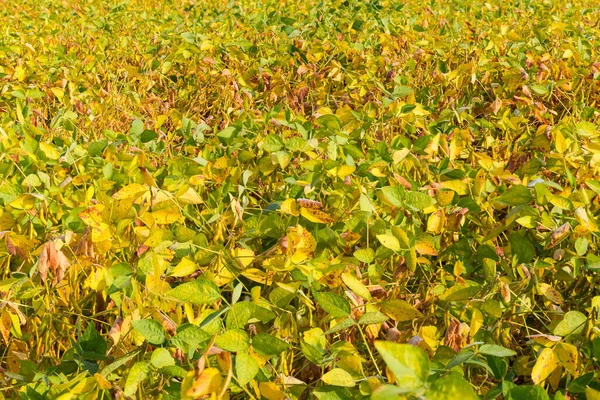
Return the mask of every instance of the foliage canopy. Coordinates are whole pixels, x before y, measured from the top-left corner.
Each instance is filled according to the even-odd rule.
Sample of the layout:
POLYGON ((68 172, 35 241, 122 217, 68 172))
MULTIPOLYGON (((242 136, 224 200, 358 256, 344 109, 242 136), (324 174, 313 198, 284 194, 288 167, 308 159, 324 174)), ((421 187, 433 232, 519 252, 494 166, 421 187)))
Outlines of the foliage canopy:
POLYGON ((251 398, 384 399, 395 398, 532 399, 599 398, 600 330, 598 297, 600 185, 600 57, 600 10, 594 1, 559 2, 518 0, 390 1, 370 0, 185 2, 156 0, 124 1, 24 1, 2 2, 0 48, 0 395, 9 398, 251 398))

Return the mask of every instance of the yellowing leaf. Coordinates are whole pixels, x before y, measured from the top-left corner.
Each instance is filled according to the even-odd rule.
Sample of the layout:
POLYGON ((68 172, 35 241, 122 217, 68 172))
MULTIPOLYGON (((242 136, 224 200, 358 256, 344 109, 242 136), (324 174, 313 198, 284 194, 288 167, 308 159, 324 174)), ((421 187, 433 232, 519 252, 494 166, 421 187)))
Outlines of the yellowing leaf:
POLYGON ((394 320, 400 322, 407 321, 411 321, 415 319, 423 317, 423 314, 407 302, 402 300, 396 299, 385 301, 380 304, 381 311, 388 316, 394 320))
POLYGON ((544 348, 541 352, 532 370, 531 377, 534 384, 539 384, 545 380, 559 365, 557 357, 552 348, 544 348))
POLYGON ((355 382, 351 374, 343 369, 339 368, 334 368, 322 376, 321 379, 323 382, 329 385, 347 387, 355 387, 355 382))
POLYGON ((539 285, 540 291, 546 298, 556 304, 562 304, 564 301, 562 296, 559 291, 550 285, 545 283, 540 283, 539 285))
POLYGON ((366 300, 371 300, 371 295, 369 291, 365 285, 359 280, 355 276, 348 273, 342 273, 342 279, 345 284, 356 294, 362 298, 366 300))
POLYGON ((379 234, 381 235, 377 235, 377 239, 380 241, 383 246, 391 250, 396 251, 402 251, 399 240, 394 236, 390 234, 379 234))
POLYGON ((183 193, 176 196, 178 201, 183 204, 202 204, 203 200, 200 196, 194 189, 190 187, 184 192, 183 193))

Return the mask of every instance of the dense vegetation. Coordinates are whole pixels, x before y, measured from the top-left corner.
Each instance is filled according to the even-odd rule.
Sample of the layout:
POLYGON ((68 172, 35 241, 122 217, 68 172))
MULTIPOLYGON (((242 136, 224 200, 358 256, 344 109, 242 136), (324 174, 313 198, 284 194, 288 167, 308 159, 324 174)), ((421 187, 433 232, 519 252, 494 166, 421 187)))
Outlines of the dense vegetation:
POLYGON ((229 2, 21 0, 1 3, 0 32, 0 397, 29 399, 190 398, 320 399, 401 398, 454 399, 537 399, 600 398, 600 334, 598 286, 600 215, 600 11, 595 1, 463 0, 445 1, 233 0, 229 2))

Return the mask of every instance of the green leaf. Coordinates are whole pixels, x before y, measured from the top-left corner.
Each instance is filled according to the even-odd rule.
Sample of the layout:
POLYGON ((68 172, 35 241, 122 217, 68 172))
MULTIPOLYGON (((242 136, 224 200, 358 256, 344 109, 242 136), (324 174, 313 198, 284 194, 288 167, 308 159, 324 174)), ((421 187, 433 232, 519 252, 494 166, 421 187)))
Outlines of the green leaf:
POLYGON ((344 370, 340 368, 334 368, 322 376, 321 379, 323 382, 329 385, 347 387, 354 387, 356 383, 351 374, 344 370))
POLYGON ((150 368, 147 362, 137 362, 130 370, 125 383, 124 394, 129 397, 133 397, 138 389, 139 384, 145 380, 150 372, 150 368))
POLYGON ((383 196, 383 200, 390 205, 394 207, 402 207, 404 204, 404 198, 406 191, 403 187, 399 186, 387 186, 380 189, 383 196))
POLYGON ((397 385, 403 389, 408 390, 414 390, 423 387, 427 380, 430 370, 429 359, 426 353, 420 348, 407 344, 402 344, 384 341, 375 341, 375 347, 397 379, 397 385))
POLYGON ((424 193, 419 192, 407 191, 405 195, 404 203, 406 207, 411 209, 415 211, 421 211, 428 207, 432 206, 437 203, 434 198, 424 193))
POLYGON ((267 136, 262 140, 261 145, 264 150, 268 152, 276 152, 280 150, 284 147, 284 144, 280 136, 272 134, 267 136))
POLYGON ((158 348, 153 351, 150 362, 154 367, 159 368, 175 365, 175 360, 167 349, 163 348, 158 348))
POLYGON ((94 326, 94 323, 89 323, 81 337, 79 338, 78 342, 84 352, 92 352, 101 355, 105 355, 108 347, 106 342, 102 336, 98 333, 94 326))
POLYGON ((130 134, 134 135, 138 135, 142 133, 144 129, 144 125, 143 121, 139 119, 135 119, 132 123, 130 131, 130 134))
POLYGON ((173 346, 183 350, 187 354, 193 353, 203 343, 211 339, 212 335, 197 326, 190 324, 184 324, 179 326, 176 334, 170 340, 170 342, 173 346))
POLYGON ((140 137, 140 141, 143 143, 146 143, 151 141, 157 138, 158 136, 159 135, 155 132, 151 130, 144 130, 141 135, 140 137))
POLYGON ((243 386, 251 382, 258 373, 260 369, 258 362, 251 356, 247 354, 242 353, 236 355, 235 360, 235 364, 236 376, 240 385, 243 386))
POLYGON ((373 393, 370 398, 370 400, 378 400, 403 399, 403 395, 405 395, 406 391, 394 385, 384 384, 375 389, 373 393))
POLYGON ((161 324, 154 320, 146 319, 136 320, 132 322, 133 328, 139 333, 150 343, 155 345, 159 345, 163 343, 166 339, 166 335, 164 329, 161 324))
POLYGON ((481 286, 475 282, 471 281, 465 281, 464 284, 459 283, 455 283, 452 287, 448 289, 441 295, 440 295, 439 299, 443 301, 459 301, 468 300, 472 298, 481 290, 481 286))
POLYGON ((349 317, 337 323, 331 328, 324 333, 327 335, 334 333, 339 332, 348 328, 356 324, 356 322, 351 318, 349 317))
POLYGON ((577 256, 581 256, 585 255, 588 249, 589 241, 584 237, 579 237, 575 242, 574 246, 577 256))
POLYGON ((255 316, 258 306, 253 303, 245 301, 241 301, 234 304, 228 312, 225 321, 226 326, 229 328, 243 328, 248 323, 249 319, 255 316))
POLYGON ((480 346, 479 351, 480 353, 499 357, 510 357, 518 354, 514 351, 498 345, 492 344, 485 344, 480 346))
POLYGON ((523 385, 521 386, 517 386, 509 390, 508 394, 506 398, 508 400, 551 400, 548 394, 544 388, 540 386, 523 385))
POLYGON ((229 126, 217 133, 217 136, 221 143, 225 145, 229 145, 233 143, 233 139, 237 136, 238 132, 238 129, 234 126, 229 126))
POLYGON ((336 294, 328 292, 313 292, 313 296, 322 309, 330 315, 335 318, 341 318, 350 315, 351 309, 350 305, 346 299, 336 294))
POLYGON ((198 305, 211 304, 220 298, 220 293, 218 287, 213 282, 202 279, 197 279, 193 281, 184 283, 167 292, 167 297, 171 297, 180 301, 198 305))
POLYGON ((101 154, 107 146, 109 142, 105 139, 101 139, 101 140, 96 141, 89 144, 88 149, 88 154, 93 157, 101 154))
POLYGON ((402 85, 396 85, 394 88, 393 95, 396 97, 405 97, 414 92, 413 91, 410 87, 409 87, 402 85))
POLYGON ((280 339, 266 333, 262 333, 257 335, 252 338, 252 347, 260 354, 267 356, 273 356, 278 354, 288 349, 289 348, 289 344, 280 339))
POLYGON ((449 375, 433 381, 430 386, 425 395, 426 400, 445 400, 449 399, 472 400, 479 400, 479 398, 471 385, 464 378, 454 373, 449 374, 449 375))
POLYGON ((511 233, 509 241, 510 241, 512 254, 517 256, 518 263, 528 263, 532 261, 535 256, 535 249, 532 243, 525 237, 519 233, 511 233))
POLYGON ((565 315, 562 321, 559 322, 554 329, 553 334, 564 337, 569 335, 582 333, 585 325, 587 321, 587 317, 582 313, 578 311, 568 311, 565 315))
POLYGON ((528 188, 522 185, 515 185, 494 200, 498 202, 505 205, 512 206, 525 205, 530 203, 533 199, 531 192, 528 188))
POLYGON ((126 365, 129 361, 133 359, 139 354, 141 350, 137 350, 117 359, 113 362, 105 367, 99 373, 105 378, 122 366, 126 365))
POLYGON ((396 299, 385 301, 380 304, 381 311, 388 316, 394 320, 400 322, 407 321, 411 321, 423 317, 423 314, 414 307, 407 302, 402 300, 396 299))

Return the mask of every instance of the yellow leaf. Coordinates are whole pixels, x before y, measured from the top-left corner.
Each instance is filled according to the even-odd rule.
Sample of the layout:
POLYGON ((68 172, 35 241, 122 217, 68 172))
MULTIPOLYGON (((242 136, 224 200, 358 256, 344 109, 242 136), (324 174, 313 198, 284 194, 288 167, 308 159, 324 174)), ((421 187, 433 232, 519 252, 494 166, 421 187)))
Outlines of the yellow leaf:
POLYGON ((334 223, 334 219, 330 215, 325 212, 315 209, 310 209, 301 207, 301 215, 305 218, 312 222, 326 224, 334 223))
POLYGON ((279 388, 275 383, 271 382, 259 382, 259 388, 261 396, 268 400, 283 400, 287 398, 287 395, 281 390, 279 388))
POLYGON ((172 271, 169 275, 173 277, 184 277, 189 275, 196 271, 198 268, 196 264, 188 258, 184 257, 179 263, 172 271))
POLYGON ((111 239, 111 237, 110 230, 108 225, 102 222, 101 222, 91 227, 92 233, 92 242, 100 242, 111 239))
POLYGON ((148 187, 144 185, 136 183, 134 183, 126 186, 121 189, 113 195, 113 199, 131 199, 131 198, 135 199, 137 198, 147 191, 148 191, 148 187))
POLYGON ((222 257, 218 257, 215 267, 217 272, 215 277, 213 279, 214 283, 219 287, 224 285, 232 281, 235 277, 231 270, 228 267, 227 263, 223 261, 222 257))
POLYGON ((56 148, 49 144, 44 142, 40 142, 39 145, 40 151, 42 151, 47 158, 52 160, 56 160, 60 157, 60 153, 56 150, 56 148))
POLYGON ((280 209, 283 213, 295 216, 299 216, 300 215, 300 211, 298 208, 296 200, 292 198, 288 199, 287 199, 281 203, 280 209))
POLYGON ((253 262, 255 254, 252 250, 244 248, 235 248, 233 252, 233 255, 237 262, 243 270, 247 267, 253 262))
POLYGON ((23 194, 19 196, 14 200, 9 203, 10 207, 21 210, 28 210, 34 208, 35 204, 35 197, 30 194, 23 194))
POLYGON ((443 211, 439 211, 431 214, 428 219, 427 224, 427 231, 432 233, 435 234, 439 234, 442 230, 444 226, 444 216, 442 212, 443 211))
POLYGON ((181 220, 181 215, 179 210, 171 209, 164 209, 152 212, 151 214, 154 219, 156 224, 172 224, 181 220))
POLYGON ((270 285, 272 281, 272 276, 268 273, 261 270, 257 268, 248 268, 241 273, 243 276, 252 281, 265 285, 270 285))
POLYGON ((111 389, 113 385, 100 374, 99 373, 95 373, 94 376, 95 379, 98 387, 103 390, 111 389))
POLYGON ((393 251, 400 251, 401 249, 399 240, 394 236, 390 234, 381 234, 376 236, 383 246, 393 251))
POLYGON ((337 175, 342 179, 343 179, 352 174, 356 169, 356 167, 355 166, 343 165, 342 166, 338 168, 337 175))
POLYGON ((222 378, 220 372, 217 368, 206 368, 200 375, 193 383, 191 387, 187 390, 186 395, 193 397, 198 397, 211 394, 217 392, 220 388, 222 382, 222 378))
POLYGON ((429 255, 434 256, 438 255, 438 253, 432 241, 424 239, 418 239, 415 243, 414 245, 416 252, 422 255, 429 255))
POLYGON ((593 389, 589 386, 585 388, 585 398, 588 400, 600 400, 600 391, 593 389))
POLYGON ((553 349, 549 348, 544 348, 538 358, 532 370, 531 377, 534 384, 539 384, 545 380, 559 365, 558 363, 558 359, 553 349))
POLYGON ((96 383, 96 379, 93 377, 87 377, 81 381, 71 389, 70 388, 69 394, 76 395, 80 395, 91 391, 94 387, 96 383))
POLYGON ((564 368, 575 377, 579 376, 578 375, 578 363, 579 353, 577 347, 571 344, 564 342, 559 342, 554 348, 555 353, 558 359, 564 368))
POLYGON ((477 174, 475 178, 474 187, 473 186, 474 195, 479 196, 484 191, 485 187, 486 178, 485 173, 483 169, 480 169, 477 174))
POLYGON ((456 193, 460 195, 464 195, 468 194, 468 185, 464 181, 458 180, 448 180, 450 181, 445 181, 441 183, 441 187, 455 191, 456 193))
POLYGON ((151 203, 153 207, 163 202, 172 200, 173 199, 173 195, 171 193, 164 190, 153 187, 151 189, 151 203))
POLYGON ((87 226, 92 227, 101 223, 102 223, 102 216, 104 209, 104 205, 100 204, 97 204, 82 211, 78 214, 81 219, 87 226))
POLYGON ((472 312, 470 327, 470 336, 473 337, 479 330, 483 324, 483 316, 482 312, 478 309, 474 308, 472 312))

